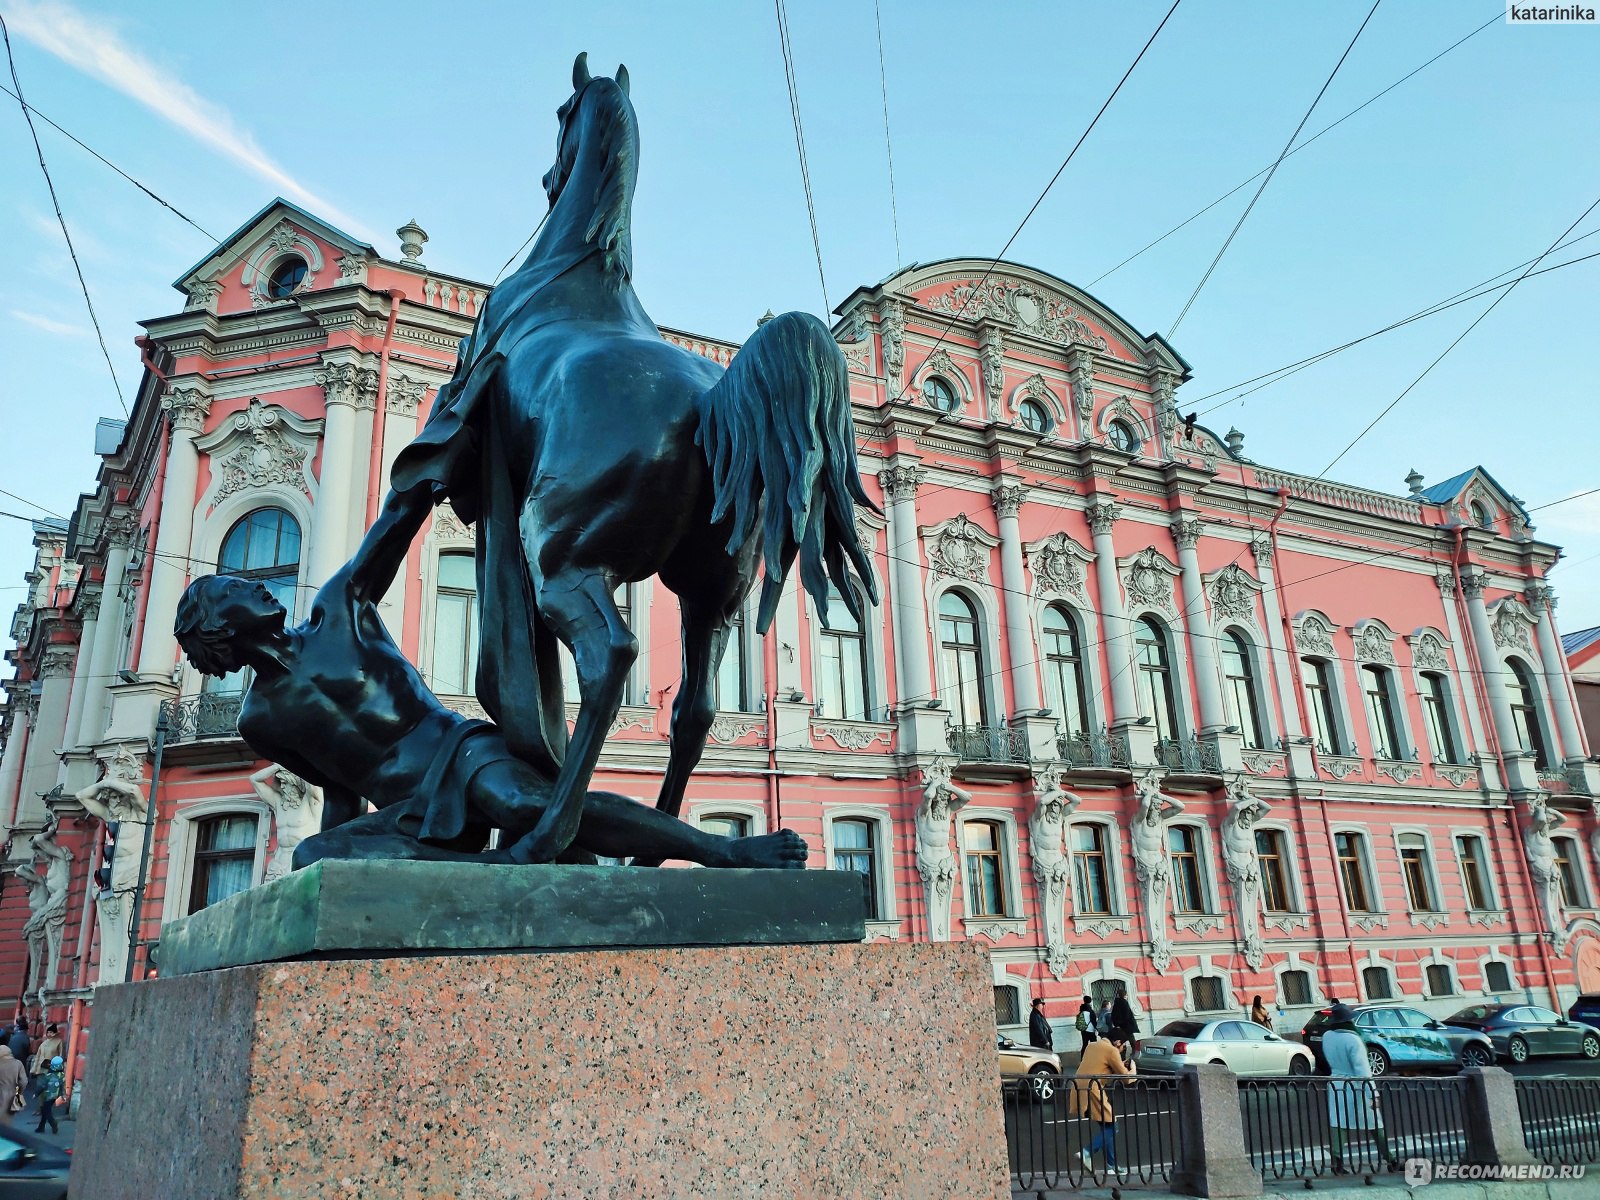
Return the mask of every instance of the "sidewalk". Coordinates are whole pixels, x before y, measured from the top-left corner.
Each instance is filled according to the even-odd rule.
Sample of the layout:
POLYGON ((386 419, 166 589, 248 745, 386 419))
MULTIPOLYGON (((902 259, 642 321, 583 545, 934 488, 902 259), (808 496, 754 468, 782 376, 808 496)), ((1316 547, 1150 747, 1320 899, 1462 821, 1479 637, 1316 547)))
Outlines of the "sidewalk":
MULTIPOLYGON (((1400 1200, 1404 1197, 1414 1197, 1418 1200, 1592 1200, 1596 1187, 1595 1179, 1543 1182, 1441 1182, 1411 1187, 1399 1180, 1375 1177, 1370 1186, 1359 1182, 1339 1186, 1319 1179, 1311 1190, 1317 1200, 1400 1200)), ((1133 1195, 1145 1200, 1179 1195, 1156 1186, 1148 1188, 1137 1185, 1060 1191, 1013 1191, 1013 1200, 1122 1200, 1133 1195)), ((1308 1188, 1299 1181, 1282 1180, 1268 1183, 1258 1200, 1306 1200, 1308 1188)))

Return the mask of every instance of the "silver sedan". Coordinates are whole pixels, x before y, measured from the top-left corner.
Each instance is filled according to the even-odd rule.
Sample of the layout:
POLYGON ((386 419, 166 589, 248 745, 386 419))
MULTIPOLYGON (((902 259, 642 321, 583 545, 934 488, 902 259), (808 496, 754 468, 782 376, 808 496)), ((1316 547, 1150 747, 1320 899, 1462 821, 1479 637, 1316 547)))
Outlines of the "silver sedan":
POLYGON ((1175 1073, 1186 1065, 1221 1064, 1240 1076, 1311 1075, 1315 1061, 1311 1051, 1304 1046, 1286 1040, 1255 1023, 1237 1019, 1208 1021, 1180 1020, 1170 1022, 1153 1035, 1140 1040, 1136 1061, 1140 1073, 1175 1073))

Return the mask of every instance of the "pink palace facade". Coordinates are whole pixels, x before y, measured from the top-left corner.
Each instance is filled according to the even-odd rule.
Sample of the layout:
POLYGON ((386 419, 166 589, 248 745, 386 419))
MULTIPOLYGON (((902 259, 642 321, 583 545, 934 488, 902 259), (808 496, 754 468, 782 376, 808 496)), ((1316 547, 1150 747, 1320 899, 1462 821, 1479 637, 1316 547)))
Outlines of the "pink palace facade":
MULTIPOLYGON (((1038 994, 1066 1029, 1079 997, 1125 985, 1143 1027, 1182 1014, 1237 1010, 1260 992, 1290 1030, 1326 998, 1405 998, 1439 1015, 1485 995, 1566 1006, 1577 989, 1600 990, 1600 826, 1592 807, 1600 776, 1588 758, 1546 575, 1559 551, 1536 538, 1519 503, 1481 467, 1399 496, 1304 477, 1248 459, 1242 435, 1183 426, 1184 358, 1072 285, 1030 267, 975 259, 916 265, 845 300, 835 330, 849 362, 862 476, 884 511, 858 520, 886 601, 856 630, 837 604, 832 631, 791 581, 770 637, 756 639, 746 617, 718 680, 719 714, 685 817, 730 832, 792 827, 811 842, 812 862, 870 874, 873 939, 980 939, 992 953, 997 1023, 1016 1027, 1038 994)), ((162 924, 280 872, 295 840, 316 828, 318 796, 253 757, 234 731, 238 681, 206 682, 177 653, 171 617, 187 580, 220 567, 262 579, 299 616, 375 514, 393 458, 420 427, 487 290, 422 262, 423 231, 408 224, 395 260, 279 200, 178 280, 183 309, 145 323, 142 380, 131 419, 95 431, 103 466, 68 522, 36 524, 37 562, 13 624, 0 793, 7 843, 0 889, 0 988, 31 1019, 69 1020, 73 1072, 90 1070, 95 986, 158 969, 162 924), (140 868, 146 813, 154 814, 148 868, 140 868)), ((473 533, 440 509, 381 607, 389 626, 447 703, 472 713, 473 533)), ((680 654, 674 597, 649 580, 623 592, 640 653, 595 784, 650 802, 658 787, 680 654)), ((725 364, 737 346, 666 329, 663 336, 725 364)))

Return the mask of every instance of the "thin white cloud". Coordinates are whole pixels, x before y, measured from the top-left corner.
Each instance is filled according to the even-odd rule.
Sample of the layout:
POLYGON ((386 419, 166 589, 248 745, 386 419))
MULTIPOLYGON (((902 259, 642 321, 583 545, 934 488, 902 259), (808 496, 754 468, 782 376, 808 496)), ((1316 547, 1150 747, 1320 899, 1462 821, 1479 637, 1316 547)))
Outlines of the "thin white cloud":
POLYGON ((239 126, 228 111, 198 95, 190 86, 125 43, 114 28, 57 0, 10 0, 7 17, 12 30, 73 67, 124 93, 194 137, 271 182, 282 194, 328 220, 370 241, 373 237, 361 223, 301 184, 261 149, 250 132, 239 126))
POLYGON ((79 337, 88 335, 89 330, 85 327, 66 322, 58 321, 38 314, 12 308, 9 312, 12 317, 46 332, 63 336, 79 337))

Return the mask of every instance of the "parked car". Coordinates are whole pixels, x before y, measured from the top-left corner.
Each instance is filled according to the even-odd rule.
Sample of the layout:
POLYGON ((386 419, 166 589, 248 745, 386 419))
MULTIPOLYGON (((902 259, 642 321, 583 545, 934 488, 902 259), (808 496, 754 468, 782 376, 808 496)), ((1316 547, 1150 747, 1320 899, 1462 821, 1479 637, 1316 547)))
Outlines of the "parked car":
POLYGON ((1571 1006, 1567 1015, 1569 1020, 1582 1022, 1600 1029, 1600 993, 1591 993, 1579 996, 1571 1006))
POLYGON ((1206 1022, 1191 1020, 1173 1020, 1139 1042, 1136 1064, 1140 1073, 1161 1074, 1175 1073, 1186 1065, 1219 1063, 1241 1076, 1310 1075, 1314 1065, 1313 1055, 1306 1047, 1288 1041, 1253 1022, 1231 1019, 1206 1022))
POLYGON ((1551 1009, 1525 1004, 1480 1004, 1470 1006, 1446 1018, 1447 1024, 1471 1030, 1490 1039, 1496 1054, 1520 1063, 1536 1055, 1561 1055, 1580 1056, 1591 1060, 1600 1058, 1600 1029, 1584 1022, 1563 1017, 1551 1009))
POLYGON ((997 1035, 1000 1072, 1005 1083, 1008 1077, 1017 1077, 1017 1086, 1035 1099, 1045 1101, 1052 1099, 1060 1087, 1061 1064, 1059 1055, 1050 1051, 1020 1044, 1003 1035, 997 1035))
MULTIPOLYGON (((1366 1045, 1373 1073, 1376 1077, 1395 1071, 1427 1071, 1454 1072, 1464 1066, 1493 1064, 1497 1052, 1488 1034, 1463 1027, 1452 1028, 1449 1021, 1439 1021, 1412 1007, 1390 1004, 1353 1005, 1355 1030, 1366 1045)), ((1312 1015, 1301 1036, 1315 1055, 1319 1071, 1328 1069, 1321 1053, 1321 1040, 1332 1011, 1325 1008, 1312 1015)))
POLYGON ((70 1159, 67 1153, 41 1137, 10 1126, 0 1125, 0 1195, 7 1200, 66 1200, 70 1159))

